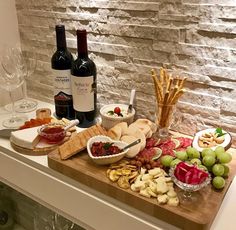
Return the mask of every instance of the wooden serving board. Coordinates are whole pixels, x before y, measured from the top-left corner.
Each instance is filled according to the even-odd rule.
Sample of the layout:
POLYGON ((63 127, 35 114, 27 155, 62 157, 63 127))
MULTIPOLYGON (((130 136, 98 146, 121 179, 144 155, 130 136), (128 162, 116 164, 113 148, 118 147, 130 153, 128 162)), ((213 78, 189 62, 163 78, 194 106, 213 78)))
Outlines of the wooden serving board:
MULTIPOLYGON (((209 229, 217 213, 234 176, 236 171, 236 149, 229 149, 233 153, 233 159, 230 163, 230 175, 223 190, 219 191, 214 190, 211 185, 193 194, 194 202, 181 202, 179 206, 175 207, 164 205, 158 205, 156 198, 146 198, 128 189, 126 190, 119 187, 116 183, 112 183, 106 176, 107 166, 99 166, 92 162, 85 151, 67 160, 61 160, 57 149, 48 154, 48 161, 49 167, 82 183, 90 187, 116 199, 129 205, 147 214, 162 220, 185 230, 196 230, 209 229)), ((181 196, 181 191, 177 190, 179 196, 181 196)))

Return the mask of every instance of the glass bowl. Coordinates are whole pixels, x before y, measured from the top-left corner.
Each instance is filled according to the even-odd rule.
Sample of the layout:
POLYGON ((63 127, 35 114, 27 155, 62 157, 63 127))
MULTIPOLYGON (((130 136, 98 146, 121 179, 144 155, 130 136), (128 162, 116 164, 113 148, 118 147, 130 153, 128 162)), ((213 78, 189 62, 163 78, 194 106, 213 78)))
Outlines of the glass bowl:
POLYGON ((53 144, 61 142, 65 137, 66 135, 65 126, 61 124, 55 123, 50 123, 48 124, 42 125, 38 130, 38 134, 43 138, 49 143, 53 144))
POLYGON ((209 173, 208 172, 208 176, 202 183, 198 184, 188 184, 181 181, 177 179, 174 173, 175 171, 175 167, 171 167, 169 171, 169 174, 172 180, 178 187, 184 191, 183 195, 184 199, 191 199, 192 195, 192 193, 201 189, 205 187, 210 184, 211 181, 211 177, 209 173))

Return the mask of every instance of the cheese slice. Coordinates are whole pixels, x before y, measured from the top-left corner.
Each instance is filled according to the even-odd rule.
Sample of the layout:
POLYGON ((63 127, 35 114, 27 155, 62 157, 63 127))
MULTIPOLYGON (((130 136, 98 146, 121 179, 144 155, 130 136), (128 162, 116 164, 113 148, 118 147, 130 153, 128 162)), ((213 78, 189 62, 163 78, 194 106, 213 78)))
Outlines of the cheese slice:
POLYGON ((37 131, 39 127, 34 127, 25 129, 21 130, 18 130, 11 133, 10 141, 16 145, 25 148, 30 149, 34 149, 34 148, 38 143, 40 140, 40 136, 38 135, 38 131, 37 131))

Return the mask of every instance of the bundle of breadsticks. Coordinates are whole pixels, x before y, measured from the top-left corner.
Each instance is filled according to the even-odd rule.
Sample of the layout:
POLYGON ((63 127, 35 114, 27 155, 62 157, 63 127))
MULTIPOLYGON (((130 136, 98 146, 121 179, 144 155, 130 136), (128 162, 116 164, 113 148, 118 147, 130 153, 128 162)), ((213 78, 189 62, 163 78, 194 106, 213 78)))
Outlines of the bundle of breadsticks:
POLYGON ((185 82, 187 78, 186 77, 182 77, 182 78, 178 76, 174 77, 170 74, 168 73, 166 69, 162 68, 160 70, 160 76, 158 77, 155 71, 155 70, 152 69, 152 77, 154 82, 156 98, 157 100, 157 106, 158 110, 157 121, 160 127, 169 127, 170 123, 170 119, 172 114, 174 105, 177 103, 178 99, 182 96, 185 91, 183 88, 185 82))

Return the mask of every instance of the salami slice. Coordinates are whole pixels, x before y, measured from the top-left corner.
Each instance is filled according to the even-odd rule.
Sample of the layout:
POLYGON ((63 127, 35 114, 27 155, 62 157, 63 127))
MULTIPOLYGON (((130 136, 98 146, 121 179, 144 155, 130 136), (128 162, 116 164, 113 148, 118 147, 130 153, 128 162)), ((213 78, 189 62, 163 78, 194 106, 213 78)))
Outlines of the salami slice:
POLYGON ((142 157, 147 160, 150 160, 155 156, 156 152, 154 148, 150 148, 148 149, 147 148, 143 149, 143 150, 139 152, 138 156, 142 157))
POLYGON ((158 143, 158 139, 157 141, 155 138, 147 138, 146 141, 146 147, 144 147, 148 149, 149 148, 156 147, 158 143))
POLYGON ((175 138, 180 141, 180 147, 179 145, 178 149, 181 148, 186 148, 192 145, 192 139, 191 138, 177 137, 179 138, 175 138))

